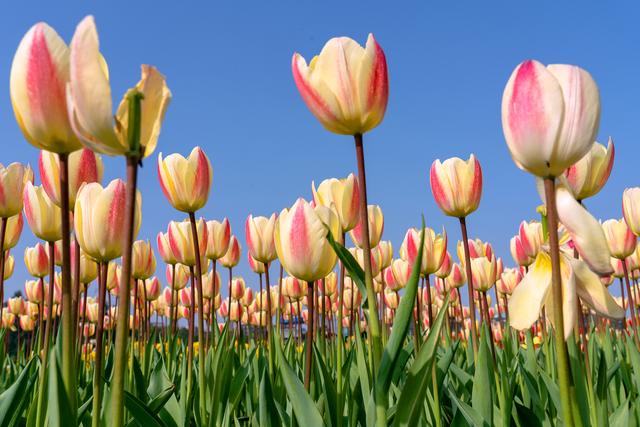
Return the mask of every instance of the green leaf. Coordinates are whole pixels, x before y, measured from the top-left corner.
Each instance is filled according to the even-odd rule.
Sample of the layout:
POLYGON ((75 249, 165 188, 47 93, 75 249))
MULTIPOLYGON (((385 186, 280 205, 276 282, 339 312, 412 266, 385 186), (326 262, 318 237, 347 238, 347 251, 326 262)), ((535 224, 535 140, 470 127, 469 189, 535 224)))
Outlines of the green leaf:
POLYGON ((364 272, 357 261, 349 251, 343 245, 338 242, 336 242, 332 235, 331 231, 328 231, 327 235, 327 239, 347 271, 349 275, 358 287, 362 298, 361 306, 366 307, 367 294, 365 282, 364 278, 365 276, 364 272))
POLYGON ((279 368, 284 386, 296 417, 299 425, 307 427, 319 427, 323 426, 323 420, 315 404, 305 389, 299 378, 287 362, 279 345, 275 345, 279 368))
POLYGON ((259 425, 265 427, 276 426, 280 425, 280 419, 277 417, 278 411, 274 404, 273 395, 269 378, 267 374, 266 366, 264 366, 262 370, 260 384, 259 400, 258 405, 259 425))
POLYGON ((139 425, 147 427, 166 427, 166 425, 146 404, 129 392, 125 391, 125 395, 124 402, 125 406, 133 418, 139 425))
MULTIPOLYGON (((49 376, 48 383, 48 400, 47 404, 49 425, 52 427, 67 426, 70 420, 74 420, 71 408, 70 400, 66 393, 63 381, 62 374, 58 365, 58 352, 54 349, 49 356, 49 361, 48 372, 49 376)), ((61 347, 57 345, 55 347, 61 347)))
MULTIPOLYGON (((17 419, 21 417, 24 407, 30 401, 24 397, 31 395, 31 389, 36 382, 37 372, 31 372, 31 368, 35 363, 38 357, 33 357, 27 364, 16 381, 6 390, 0 396, 0 427, 7 427, 16 424, 17 419)), ((1 339, 3 334, 0 334, 1 339)), ((2 344, 0 347, 4 347, 2 344)))
POLYGON ((472 396, 472 408, 481 416, 485 423, 493 421, 493 394, 495 389, 493 385, 493 363, 490 349, 488 339, 490 339, 488 329, 486 325, 484 325, 481 332, 480 344, 473 383, 472 396))

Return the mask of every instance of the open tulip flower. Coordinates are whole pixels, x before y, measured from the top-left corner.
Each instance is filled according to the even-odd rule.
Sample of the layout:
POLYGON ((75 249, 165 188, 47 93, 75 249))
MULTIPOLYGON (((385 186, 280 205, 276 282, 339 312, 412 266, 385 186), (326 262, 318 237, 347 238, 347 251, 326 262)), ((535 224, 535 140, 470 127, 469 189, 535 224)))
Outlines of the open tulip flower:
MULTIPOLYGON (((562 291, 563 298, 562 305, 564 322, 565 340, 571 335, 574 325, 577 321, 577 298, 601 315, 610 318, 619 319, 624 317, 624 311, 614 300, 596 274, 581 260, 573 258, 572 254, 563 249, 561 253, 562 291)), ((546 307, 549 318, 554 323, 553 306, 549 302, 552 297, 551 288, 551 267, 550 256, 545 248, 537 256, 534 264, 513 292, 509 301, 509 309, 511 326, 519 330, 527 329, 538 320, 542 307, 546 307)))
POLYGON ((568 185, 578 200, 583 200, 599 193, 606 183, 609 178, 613 167, 615 152, 613 141, 610 137, 607 146, 598 143, 594 143, 590 150, 577 162, 564 171, 564 176, 568 185))

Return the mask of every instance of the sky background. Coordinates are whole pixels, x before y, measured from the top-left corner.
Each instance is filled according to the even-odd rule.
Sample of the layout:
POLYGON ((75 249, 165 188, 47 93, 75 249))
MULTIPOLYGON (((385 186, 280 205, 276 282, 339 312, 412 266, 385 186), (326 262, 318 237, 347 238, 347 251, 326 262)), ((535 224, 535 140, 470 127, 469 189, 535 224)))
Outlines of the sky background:
MULTIPOLYGON (((103 53, 109 65, 115 106, 126 90, 138 81, 140 63, 154 64, 165 74, 174 97, 166 115, 156 154, 146 160, 138 178, 143 197, 143 225, 138 238, 153 239, 172 220, 184 217, 171 207, 160 190, 155 169, 157 152, 188 154, 196 144, 204 148, 214 168, 213 184, 207 206, 197 214, 211 220, 227 216, 244 249, 238 272, 255 288, 258 280, 246 263, 244 221, 248 214, 269 215, 293 204, 297 197, 311 198, 311 181, 344 176, 357 170, 352 139, 325 131, 304 105, 293 82, 290 65, 295 50, 309 60, 333 36, 349 36, 363 44, 371 31, 387 54, 391 96, 383 123, 364 137, 370 203, 380 204, 385 215, 384 239, 391 240, 397 253, 407 227, 418 226, 423 213, 428 225, 438 230, 445 226, 449 234, 449 247, 454 253, 459 234, 457 220, 443 216, 433 200, 427 177, 432 160, 476 154, 483 167, 484 185, 481 206, 468 220, 470 236, 490 241, 507 266, 514 265, 509 253, 509 240, 521 220, 537 218, 535 207, 540 204, 533 178, 513 165, 503 138, 500 113, 501 93, 511 72, 520 61, 531 58, 547 63, 579 64, 593 75, 601 90, 602 116, 598 140, 605 143, 610 134, 616 142, 616 158, 612 175, 603 192, 585 203, 597 218, 621 217, 621 193, 625 187, 638 185, 640 84, 637 79, 640 62, 639 8, 629 2, 590 3, 566 2, 386 2, 280 1, 258 2, 110 2, 18 2, 0 16, 0 92, 0 163, 18 161, 37 166, 37 150, 25 141, 14 119, 9 96, 9 76, 13 55, 23 35, 38 21, 47 21, 68 43, 78 22, 87 14, 95 15, 103 53)), ((15 273, 7 284, 7 297, 22 288, 28 276, 22 260, 25 246, 36 241, 26 225, 19 245, 12 252, 17 259, 15 273)), ((124 158, 105 158, 105 183, 124 174, 124 158)), ((165 284, 164 265, 158 259, 158 275, 165 284)))

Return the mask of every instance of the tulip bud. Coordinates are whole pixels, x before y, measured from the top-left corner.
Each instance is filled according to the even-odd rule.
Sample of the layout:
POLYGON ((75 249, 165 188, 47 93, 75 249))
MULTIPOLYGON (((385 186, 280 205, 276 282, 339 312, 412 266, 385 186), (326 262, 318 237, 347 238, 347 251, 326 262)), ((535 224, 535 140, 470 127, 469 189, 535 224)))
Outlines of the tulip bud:
POLYGON ((146 294, 145 299, 148 301, 153 301, 158 299, 161 290, 160 283, 157 277, 153 276, 155 277, 144 279, 144 285, 146 290, 146 294))
POLYGON ((288 276, 283 279, 283 293, 287 295, 292 301, 297 301, 301 300, 306 293, 306 286, 298 279, 292 276, 288 276))
POLYGON ((206 225, 208 232, 208 237, 206 255, 210 260, 217 260, 224 256, 228 249, 231 236, 231 231, 229 222, 227 218, 224 218, 222 222, 214 221, 216 220, 207 221, 206 225))
POLYGON ((36 245, 32 247, 26 247, 24 255, 24 263, 30 275, 34 277, 41 278, 48 275, 49 263, 49 259, 47 251, 44 245, 40 243, 36 243, 36 245))
POLYGON ((3 329, 8 329, 15 330, 15 315, 12 313, 7 311, 3 311, 2 318, 2 325, 3 329))
POLYGON ((588 153, 593 143, 598 130, 600 115, 600 102, 598 88, 589 73, 579 67, 568 65, 550 65, 546 67, 537 61, 527 60, 519 65, 512 74, 504 90, 502 101, 502 120, 504 135, 513 159, 517 166, 539 177, 557 177, 588 153))
POLYGON ((61 221, 61 213, 59 207, 54 204, 41 186, 34 186, 31 182, 27 182, 24 191, 24 212, 29 226, 34 235, 39 238, 48 242, 54 242, 62 238, 61 221))
MULTIPOLYGON (((442 234, 435 234, 434 230, 427 227, 425 230, 423 255, 421 261, 421 274, 426 275, 435 273, 439 269, 443 262, 447 252, 447 236, 444 228, 442 234)), ((421 232, 415 228, 411 228, 406 232, 405 237, 400 250, 401 256, 405 257, 412 266, 415 262, 418 252, 421 238, 420 236, 421 232)))
POLYGON ((25 293, 27 297, 30 302, 38 304, 42 302, 44 294, 43 284, 41 280, 27 280, 25 283, 25 293))
MULTIPOLYGON (((373 248, 377 246, 380 241, 384 227, 384 217, 381 208, 377 205, 369 205, 368 208, 369 233, 370 247, 373 248)), ((364 239, 362 235, 362 227, 359 221, 358 224, 348 233, 356 246, 363 249, 364 239)))
POLYGON ((68 153, 80 148, 80 143, 71 128, 68 117, 66 87, 69 82, 69 64, 70 50, 54 29, 42 22, 32 27, 21 40, 12 62, 10 81, 10 94, 16 120, 27 141, 36 147, 60 153, 68 153))
POLYGON ((138 240, 133 243, 132 250, 132 277, 135 279, 147 279, 155 273, 156 267, 156 260, 149 241, 138 240))
MULTIPOLYGON (((98 183, 91 183, 83 185, 79 192, 76 200, 74 222, 76 239, 84 252, 95 260, 103 262, 109 261, 121 256, 126 233, 125 226, 125 183, 117 178, 104 188, 98 183)), ((136 195, 136 202, 134 224, 134 237, 139 231, 141 219, 141 198, 139 190, 136 195)))
MULTIPOLYGON (((195 266, 196 262, 191 224, 189 220, 179 222, 173 221, 169 222, 168 231, 170 246, 177 259, 180 263, 191 267, 195 266)), ((207 243, 207 229, 204 219, 201 218, 196 221, 196 229, 198 240, 198 247, 200 254, 200 260, 206 265, 207 259, 204 257, 207 243)))
POLYGON ((4 280, 8 280, 12 275, 14 271, 15 265, 15 261, 13 256, 11 255, 5 254, 4 278, 4 280))
POLYGON ((337 290, 337 284, 338 278, 337 274, 332 270, 320 283, 319 289, 324 295, 331 296, 335 294, 337 290))
POLYGON ((565 178, 568 185, 571 189, 577 200, 583 200, 597 194, 605 185, 610 175, 613 166, 615 151, 612 139, 610 137, 607 148, 597 142, 593 144, 590 150, 577 162, 568 168, 564 173, 565 178))
POLYGON ((471 268, 473 280, 473 284, 476 289, 482 292, 485 292, 492 288, 496 281, 497 271, 496 259, 493 255, 491 258, 481 257, 471 259, 471 268))
POLYGON ((464 271, 461 266, 461 265, 457 263, 453 265, 450 273, 445 280, 446 280, 447 288, 449 289, 453 289, 461 287, 466 281, 466 277, 464 271))
POLYGON ((408 261, 401 259, 397 259, 392 262, 391 266, 391 270, 395 285, 392 289, 397 290, 404 288, 408 282, 410 278, 412 270, 412 266, 408 261))
POLYGON ((19 296, 17 297, 9 298, 7 305, 9 310, 12 314, 17 315, 23 314, 24 308, 24 300, 19 296))
POLYGON ((498 291, 502 293, 510 296, 515 289, 518 284, 519 284, 523 277, 519 269, 510 268, 504 270, 499 279, 497 285, 498 291))
POLYGON ((213 270, 209 270, 207 273, 202 276, 203 296, 210 299, 219 294, 220 290, 220 285, 221 281, 219 272, 217 270, 215 275, 213 274, 213 270))
POLYGON ((231 282, 231 295, 233 300, 239 300, 243 297, 245 290, 246 285, 245 284, 244 279, 241 277, 234 277, 231 282))
MULTIPOLYGON (((380 265, 380 256, 379 252, 375 251, 371 251, 371 270, 373 277, 377 276, 381 272, 380 265)), ((364 270, 364 250, 359 248, 349 248, 349 251, 356 260, 361 268, 364 270)))
POLYGON ((624 218, 628 226, 636 236, 640 236, 640 187, 626 188, 623 193, 623 202, 622 202, 624 218))
POLYGON ((313 199, 316 205, 320 205, 328 207, 334 210, 340 221, 342 232, 345 233, 353 229, 359 221, 359 189, 358 182, 354 175, 350 174, 347 178, 339 179, 333 178, 322 181, 316 190, 314 183, 312 182, 313 199))
POLYGON ((219 260, 224 267, 231 268, 237 265, 239 262, 241 251, 241 247, 238 240, 235 236, 231 236, 228 248, 226 254, 219 260))
POLYGON ((332 38, 325 45, 319 55, 313 58, 309 65, 301 55, 294 53, 292 60, 292 68, 294 80, 303 99, 309 109, 325 128, 333 133, 351 135, 362 134, 376 127, 383 120, 388 98, 388 81, 386 60, 384 53, 371 33, 364 48, 349 37, 332 38))
MULTIPOLYGON (((101 156, 86 148, 82 148, 69 154, 68 159, 68 176, 69 208, 74 207, 78 191, 83 183, 101 182, 103 174, 103 164, 101 156)), ((50 199, 56 206, 61 207, 59 156, 55 153, 44 150, 40 152, 39 161, 39 169, 43 187, 50 199)))
POLYGON ((169 265, 166 268, 166 276, 167 282, 172 289, 177 290, 183 289, 186 285, 190 277, 190 273, 189 269, 186 265, 180 264, 175 264, 175 266, 169 265))
MULTIPOLYGON (((97 278, 97 263, 93 259, 89 258, 86 254, 81 251, 79 259, 80 263, 80 283, 85 284, 90 283, 97 278)), ((75 270, 75 265, 76 261, 75 250, 76 250, 75 245, 71 245, 71 250, 72 270, 75 270)))
POLYGON ((478 208, 482 192, 482 173, 480 164, 472 153, 468 162, 456 157, 448 159, 441 163, 439 159, 433 162, 430 172, 430 182, 432 193, 436 202, 445 215, 461 218, 467 216, 478 208))
POLYGON ((447 251, 442 262, 442 263, 438 269, 435 273, 436 276, 443 279, 447 277, 450 273, 453 265, 452 260, 451 254, 447 251))
POLYGON ((519 230, 519 237, 524 253, 531 258, 535 258, 544 242, 544 238, 542 224, 537 221, 529 221, 531 222, 522 221, 519 230))
POLYGON ((618 220, 614 219, 610 219, 601 224, 604 232, 611 256, 617 259, 623 260, 633 254, 636 248, 636 237, 623 219, 618 220))
POLYGON ((273 213, 270 218, 262 217, 254 217, 250 214, 246 221, 245 228, 246 238, 248 253, 257 261, 267 264, 277 258, 273 235, 277 216, 273 213))
POLYGON ((179 298, 180 304, 184 305, 182 306, 190 307, 192 303, 191 296, 191 288, 189 287, 185 287, 179 291, 179 298))
POLYGON ((158 175, 163 192, 173 207, 179 211, 192 213, 202 208, 207 202, 212 181, 213 171, 208 158, 200 147, 195 147, 187 158, 175 153, 168 156, 164 159, 161 152, 158 157, 158 175))
POLYGON ((521 240, 519 235, 511 237, 510 244, 510 251, 513 258, 516 263, 520 266, 529 266, 534 260, 534 258, 529 257, 524 251, 521 240))

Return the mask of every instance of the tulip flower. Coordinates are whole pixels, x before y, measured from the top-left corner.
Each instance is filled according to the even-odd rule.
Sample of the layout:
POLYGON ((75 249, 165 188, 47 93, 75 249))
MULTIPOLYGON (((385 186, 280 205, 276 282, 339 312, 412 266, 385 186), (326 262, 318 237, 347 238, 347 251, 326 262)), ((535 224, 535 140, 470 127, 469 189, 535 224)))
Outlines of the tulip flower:
POLYGON ((598 129, 600 114, 600 103, 597 85, 588 72, 576 66, 566 65, 550 65, 546 67, 537 61, 527 60, 516 67, 505 88, 502 100, 502 121, 505 138, 514 161, 520 168, 540 177, 558 177, 570 166, 576 163, 588 153, 592 146, 598 129))
POLYGON ((28 272, 31 276, 39 278, 45 277, 48 273, 49 267, 49 258, 45 246, 40 243, 36 243, 36 245, 32 247, 26 247, 24 255, 24 262, 28 272))
MULTIPOLYGON (((85 254, 86 253, 81 252, 78 260, 80 264, 80 268, 79 281, 82 284, 88 284, 92 282, 96 279, 98 274, 97 267, 97 263, 92 259, 85 254)), ((73 266, 75 270, 76 257, 74 256, 72 258, 73 262, 73 266)), ((108 286, 108 278, 107 281, 107 289, 109 289, 108 286)))
POLYGON ((528 266, 535 260, 528 256, 525 252, 519 235, 511 237, 510 244, 510 250, 512 257, 517 264, 521 266, 528 266))
POLYGON ((170 155, 163 159, 162 153, 159 154, 157 167, 159 180, 164 194, 175 209, 184 212, 194 212, 204 207, 208 199, 213 176, 213 171, 209 160, 200 147, 195 147, 187 158, 176 153, 170 155))
POLYGON ((526 256, 534 260, 544 241, 543 229, 542 224, 538 221, 529 221, 531 222, 522 221, 520 225, 518 234, 520 243, 523 251, 526 256))
POLYGON ((388 98, 388 82, 386 61, 384 53, 371 33, 364 48, 348 37, 333 38, 326 43, 319 55, 313 58, 309 65, 301 55, 294 53, 292 60, 292 68, 294 80, 307 107, 327 130, 335 133, 347 135, 363 134, 376 127, 383 120, 388 98))
POLYGON ((504 269, 496 285, 501 293, 507 295, 511 295, 521 281, 523 277, 520 269, 514 268, 504 269))
POLYGON ((25 283, 25 293, 27 297, 30 302, 38 304, 42 303, 44 295, 44 287, 42 281, 38 280, 27 280, 25 283))
MULTIPOLYGON (((426 276, 435 273, 441 266, 447 254, 447 239, 446 230, 441 234, 436 234, 434 230, 430 228, 425 228, 425 236, 423 254, 421 264, 421 274, 426 276)), ((420 231, 416 228, 411 228, 406 233, 400 251, 402 257, 403 255, 412 266, 415 262, 418 253, 420 242, 420 231)))
POLYGON ((45 23, 41 22, 33 26, 22 39, 15 54, 11 68, 10 83, 10 92, 13 109, 19 126, 26 140, 35 147, 59 153, 69 153, 80 148, 81 144, 73 132, 69 122, 66 92, 66 87, 69 82, 69 66, 70 50, 54 29, 45 23))
POLYGON ((149 241, 139 240, 134 242, 132 250, 132 277, 135 279, 140 279, 145 280, 151 277, 155 273, 156 265, 156 261, 155 256, 149 241))
POLYGON ((348 177, 341 179, 332 178, 322 181, 316 190, 315 183, 312 182, 313 199, 316 204, 332 208, 338 216, 340 221, 342 232, 345 233, 351 230, 357 225, 359 218, 359 192, 358 181, 354 175, 350 174, 348 177))
POLYGON ((16 162, 5 167, 0 164, 0 218, 8 218, 17 215, 23 209, 23 200, 22 196, 27 182, 33 181, 33 173, 29 166, 25 166, 16 162))
MULTIPOLYGON (((78 191, 83 183, 101 182, 103 174, 103 164, 101 156, 86 148, 82 148, 69 154, 68 158, 69 190, 69 207, 74 207, 78 191)), ((60 183, 60 162, 57 154, 42 150, 39 156, 39 170, 42 181, 42 185, 53 203, 59 207, 61 206, 60 183)))
POLYGON ((42 186, 34 186, 31 182, 27 182, 24 191, 24 212, 31 230, 35 236, 48 242, 54 242, 62 239, 61 218, 61 210, 53 203, 42 186))
POLYGON ((221 264, 225 267, 230 268, 236 266, 239 262, 241 251, 241 247, 238 240, 235 236, 231 236, 229 246, 227 251, 224 256, 220 260, 221 264))
MULTIPOLYGON (((573 330, 573 326, 577 320, 577 297, 599 314, 611 318, 620 318, 624 317, 624 311, 614 300, 596 274, 592 272, 582 260, 573 258, 572 254, 561 251, 562 291, 562 305, 564 324, 564 339, 568 338, 573 330)), ((551 300, 554 296, 550 293, 552 280, 550 255, 545 251, 540 251, 532 267, 512 293, 509 303, 510 320, 511 326, 519 330, 527 329, 538 320, 541 309, 544 305, 548 310, 552 310, 551 300)), ((556 316, 550 315, 551 323, 555 322, 556 316)))
POLYGON ((624 217, 627 224, 631 230, 636 236, 640 236, 640 187, 626 188, 623 193, 623 200, 622 205, 624 217))
POLYGON ((613 142, 610 137, 606 147, 598 143, 594 143, 589 151, 577 162, 568 168, 564 173, 567 184, 574 194, 577 200, 583 200, 597 194, 605 185, 610 175, 613 165, 615 154, 615 150, 613 142))
POLYGON ((207 234, 208 238, 206 256, 208 259, 217 260, 224 256, 228 249, 231 236, 231 231, 229 221, 225 217, 221 223, 215 220, 207 221, 207 234))
POLYGON ((482 173, 480 165, 473 153, 467 161, 454 157, 441 162, 439 159, 433 162, 430 172, 430 181, 432 193, 437 204, 446 215, 459 218, 467 216, 478 208, 482 192, 482 173))
MULTIPOLYGON (((179 222, 171 221, 168 227, 168 234, 170 246, 179 263, 192 267, 196 265, 196 255, 194 251, 194 246, 192 234, 190 229, 191 225, 189 220, 179 222)), ((205 253, 207 245, 207 229, 204 219, 200 218, 196 223, 198 232, 198 245, 201 262, 206 262, 205 253)))
POLYGON ((244 295, 246 286, 243 277, 233 277, 230 288, 231 290, 231 296, 233 300, 241 300, 244 295))
POLYGON ((623 219, 610 219, 602 223, 602 227, 611 256, 617 259, 623 260, 632 255, 636 249, 636 237, 623 219))
POLYGON ((495 255, 490 258, 485 257, 471 258, 471 267, 474 287, 479 291, 485 293, 494 285, 497 279, 497 265, 495 255))
POLYGON ((460 264, 456 263, 457 264, 453 264, 450 274, 446 278, 446 284, 447 288, 452 289, 456 289, 462 286, 466 281, 466 279, 464 271, 460 264))
POLYGON ((451 254, 447 251, 446 251, 442 262, 439 268, 434 273, 438 278, 445 279, 451 272, 453 265, 451 254))
MULTIPOLYGON (((94 259, 101 262, 107 262, 121 256, 123 249, 123 242, 125 238, 125 183, 118 179, 112 181, 104 188, 98 183, 85 184, 79 191, 74 210, 75 214, 74 221, 76 238, 80 246, 85 253, 94 259)), ((134 236, 138 232, 141 220, 140 208, 141 202, 141 196, 137 191, 136 204, 136 214, 134 224, 134 236)))
POLYGON ((245 232, 248 251, 255 260, 267 264, 278 257, 275 250, 273 235, 277 217, 275 213, 268 218, 262 216, 256 217, 249 215, 245 223, 245 232))
MULTIPOLYGON (((377 205, 368 205, 368 221, 369 239, 370 247, 373 248, 379 244, 384 227, 384 217, 381 208, 377 205)), ((364 243, 363 228, 360 222, 348 233, 355 245, 362 249, 364 248, 364 243)))
POLYGON ((153 301, 157 300, 160 295, 161 288, 160 287, 160 283, 157 277, 153 276, 155 277, 148 278, 144 280, 144 284, 146 293, 145 299, 148 301, 153 301))

